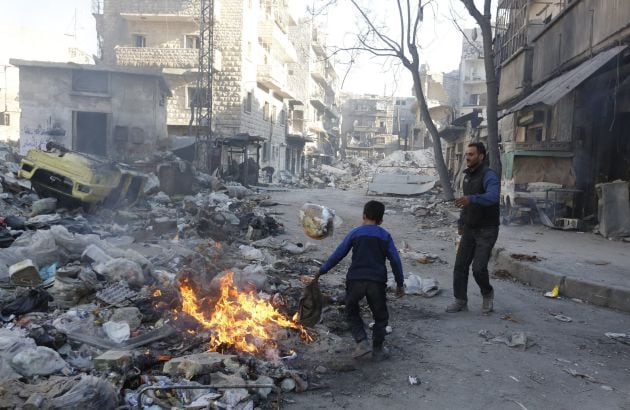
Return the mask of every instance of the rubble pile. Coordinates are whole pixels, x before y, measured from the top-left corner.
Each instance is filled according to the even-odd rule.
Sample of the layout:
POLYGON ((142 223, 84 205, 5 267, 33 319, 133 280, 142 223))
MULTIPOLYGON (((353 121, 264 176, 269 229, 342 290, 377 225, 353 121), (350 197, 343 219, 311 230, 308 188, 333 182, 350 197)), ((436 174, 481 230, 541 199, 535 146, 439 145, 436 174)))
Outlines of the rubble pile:
POLYGON ((429 149, 413 151, 396 151, 383 159, 377 160, 370 158, 353 157, 340 160, 331 166, 323 164, 310 170, 302 180, 281 179, 285 184, 300 187, 321 188, 330 187, 342 189, 350 189, 365 188, 373 178, 375 174, 391 174, 435 176, 433 151, 429 149))
POLYGON ((11 189, 2 193, 2 227, 10 241, 3 242, 0 257, 0 402, 3 408, 116 408, 120 406, 157 409, 189 406, 193 408, 253 408, 269 400, 280 401, 282 392, 307 390, 312 374, 292 368, 292 361, 319 333, 306 329, 291 317, 297 310, 304 283, 301 278, 314 270, 318 263, 304 255, 316 245, 293 243, 275 238, 284 228, 272 215, 273 201, 238 184, 225 185, 215 177, 195 172, 191 195, 163 192, 164 181, 155 174, 145 178, 144 198, 129 206, 114 209, 100 208, 90 213, 30 192, 16 174, 20 166, 4 163, 6 177, 12 177, 11 189), (243 316, 250 314, 245 333, 230 339, 226 336, 243 316), (254 320, 259 326, 259 332, 251 331, 254 320))

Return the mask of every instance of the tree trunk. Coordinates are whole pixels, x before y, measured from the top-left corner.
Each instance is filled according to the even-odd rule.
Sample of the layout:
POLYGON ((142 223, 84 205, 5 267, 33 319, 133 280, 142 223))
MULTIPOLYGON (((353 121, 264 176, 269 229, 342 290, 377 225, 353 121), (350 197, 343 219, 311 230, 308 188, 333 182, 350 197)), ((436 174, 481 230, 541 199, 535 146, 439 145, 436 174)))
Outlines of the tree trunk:
POLYGON ((413 79, 414 89, 423 121, 428 130, 428 131, 432 138, 434 150, 435 164, 440 180, 442 186, 445 199, 450 201, 454 199, 454 195, 449 176, 448 171, 443 155, 440 138, 436 127, 431 118, 423 91, 421 87, 421 82, 417 64, 413 64, 405 68, 410 69, 413 79))
POLYGON ((498 134, 498 92, 496 71, 494 65, 494 59, 492 43, 492 33, 489 16, 485 16, 486 20, 480 24, 482 34, 484 53, 484 62, 486 78, 487 98, 487 121, 488 143, 488 151, 490 163, 490 167, 495 170, 500 178, 502 174, 502 167, 499 147, 498 134))

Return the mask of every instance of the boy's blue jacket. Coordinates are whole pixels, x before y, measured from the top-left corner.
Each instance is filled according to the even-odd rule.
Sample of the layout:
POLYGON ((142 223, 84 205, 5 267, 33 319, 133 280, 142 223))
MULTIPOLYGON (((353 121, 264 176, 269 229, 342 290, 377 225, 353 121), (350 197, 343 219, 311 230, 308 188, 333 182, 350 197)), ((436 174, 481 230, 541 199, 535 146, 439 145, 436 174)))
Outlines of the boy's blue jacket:
POLYGON ((348 253, 352 249, 352 261, 347 273, 347 280, 366 280, 387 283, 387 271, 385 260, 389 260, 397 285, 402 288, 404 279, 401 260, 391 235, 383 228, 377 225, 363 225, 352 230, 323 265, 319 269, 320 274, 324 274, 338 264, 348 253))

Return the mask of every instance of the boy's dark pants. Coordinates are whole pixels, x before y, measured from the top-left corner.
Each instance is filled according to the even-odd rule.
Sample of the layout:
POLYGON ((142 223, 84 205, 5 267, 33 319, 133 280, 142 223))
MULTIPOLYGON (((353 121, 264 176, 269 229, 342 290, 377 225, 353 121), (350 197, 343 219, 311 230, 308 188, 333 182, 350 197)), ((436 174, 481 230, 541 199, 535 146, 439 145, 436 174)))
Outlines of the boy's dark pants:
POLYGON ((382 346, 386 333, 386 329, 389 317, 386 302, 386 284, 381 282, 358 280, 348 280, 346 283, 346 299, 345 297, 347 319, 352 335, 357 343, 367 338, 365 326, 360 314, 359 302, 365 297, 374 319, 375 323, 373 327, 373 346, 377 347, 382 346))

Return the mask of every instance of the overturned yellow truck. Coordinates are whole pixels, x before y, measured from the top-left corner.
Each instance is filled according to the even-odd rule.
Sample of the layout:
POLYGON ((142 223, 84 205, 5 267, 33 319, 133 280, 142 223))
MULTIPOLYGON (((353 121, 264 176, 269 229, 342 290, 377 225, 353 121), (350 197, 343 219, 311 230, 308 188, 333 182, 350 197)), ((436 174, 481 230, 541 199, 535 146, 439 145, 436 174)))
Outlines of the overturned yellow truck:
POLYGON ((141 197, 146 179, 146 175, 132 169, 128 166, 97 156, 71 151, 56 145, 49 145, 46 151, 37 149, 30 150, 21 162, 18 176, 30 180, 33 189, 42 197, 56 197, 61 205, 75 207, 80 206, 89 211, 99 206, 111 207, 128 206, 132 205, 141 197))

